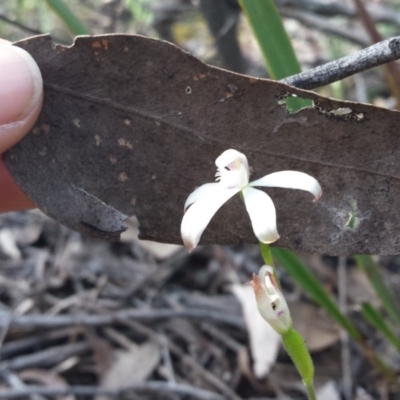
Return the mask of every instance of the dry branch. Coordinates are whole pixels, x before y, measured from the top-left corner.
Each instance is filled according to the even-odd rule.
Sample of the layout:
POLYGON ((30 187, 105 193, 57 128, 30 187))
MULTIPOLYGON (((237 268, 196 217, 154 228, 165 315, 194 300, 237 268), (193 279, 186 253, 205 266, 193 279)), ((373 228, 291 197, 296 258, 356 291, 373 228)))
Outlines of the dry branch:
POLYGON ((280 81, 299 88, 311 90, 343 79, 355 74, 398 59, 400 58, 400 36, 382 41, 350 55, 328 63, 318 67, 284 79, 280 81))
POLYGON ((204 400, 223 400, 224 397, 212 392, 186 385, 176 384, 171 384, 167 382, 150 381, 145 383, 132 385, 126 388, 114 389, 103 389, 96 386, 75 386, 55 388, 51 387, 35 386, 28 386, 24 388, 12 389, 0 391, 0 399, 26 399, 31 395, 58 396, 70 394, 82 396, 90 396, 107 395, 115 398, 127 392, 144 392, 162 395, 160 394, 170 393, 190 396, 195 399, 204 400))
POLYGON ((1 14, 0 15, 0 20, 11 25, 16 27, 26 32, 32 34, 37 35, 44 34, 41 31, 27 26, 15 20, 9 18, 1 14))
POLYGON ((80 342, 78 343, 74 343, 58 346, 51 347, 51 348, 26 355, 22 355, 5 361, 0 361, 0 372, 8 370, 20 370, 25 368, 42 366, 45 367, 59 363, 70 357, 80 355, 87 352, 91 347, 85 342, 80 342))
POLYGON ((4 311, 0 315, 0 327, 9 325, 10 329, 17 328, 56 328, 81 325, 84 326, 101 326, 116 323, 121 319, 133 319, 138 321, 147 322, 167 319, 172 318, 184 318, 205 320, 209 320, 241 329, 245 329, 245 325, 242 316, 238 315, 231 315, 217 311, 212 311, 208 309, 189 309, 181 310, 159 309, 138 310, 134 309, 129 309, 115 313, 115 317, 111 315, 91 315, 87 314, 73 315, 55 315, 57 316, 36 314, 14 316, 10 317, 10 313, 4 311))
POLYGON ((325 33, 337 36, 363 47, 369 46, 371 43, 365 36, 362 31, 355 31, 333 22, 326 18, 307 12, 290 8, 284 8, 279 11, 281 15, 286 18, 292 18, 296 20, 306 27, 316 29, 325 33))
MULTIPOLYGON (((288 7, 305 11, 328 17, 341 16, 349 18, 357 17, 357 12, 354 5, 343 2, 333 1, 309 0, 278 0, 277 3, 279 7, 288 7)), ((395 9, 377 4, 371 4, 367 7, 375 22, 391 23, 396 25, 400 25, 400 13, 395 10, 395 9)))

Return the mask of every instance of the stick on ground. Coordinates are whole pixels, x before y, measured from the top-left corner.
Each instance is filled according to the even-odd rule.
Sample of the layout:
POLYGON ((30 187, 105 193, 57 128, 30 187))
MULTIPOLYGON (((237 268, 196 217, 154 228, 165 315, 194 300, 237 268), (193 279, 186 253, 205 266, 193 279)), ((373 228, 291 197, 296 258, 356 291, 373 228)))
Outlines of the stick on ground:
POLYGON ((283 83, 300 88, 311 90, 338 81, 355 74, 392 61, 400 59, 400 36, 382 41, 350 55, 328 63, 310 70, 303 72, 281 80, 283 83))
POLYGON ((126 388, 116 389, 103 389, 96 386, 73 386, 56 388, 40 386, 28 386, 24 388, 4 390, 0 391, 0 399, 26 399, 31 395, 38 394, 46 396, 57 396, 71 394, 85 396, 89 396, 106 395, 115 397, 120 396, 124 393, 131 391, 153 393, 154 395, 158 394, 173 393, 188 396, 194 399, 205 400, 223 400, 223 397, 215 393, 187 385, 171 384, 167 382, 155 381, 150 381, 141 384, 137 384, 126 388))

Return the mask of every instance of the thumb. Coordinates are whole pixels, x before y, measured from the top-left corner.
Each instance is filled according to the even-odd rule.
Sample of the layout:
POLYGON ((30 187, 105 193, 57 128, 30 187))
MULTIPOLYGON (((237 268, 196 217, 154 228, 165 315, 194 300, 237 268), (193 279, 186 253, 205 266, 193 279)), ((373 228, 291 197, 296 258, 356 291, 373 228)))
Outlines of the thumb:
POLYGON ((0 212, 15 211, 35 207, 32 203, 16 185, 5 167, 1 158, 1 154, 20 140, 31 129, 39 115, 41 109, 43 97, 43 83, 40 71, 35 61, 27 52, 0 39, 0 212))
POLYGON ((40 71, 34 59, 25 51, 6 42, 2 41, 0 43, 0 154, 15 144, 31 129, 40 113, 43 97, 43 83, 40 71))

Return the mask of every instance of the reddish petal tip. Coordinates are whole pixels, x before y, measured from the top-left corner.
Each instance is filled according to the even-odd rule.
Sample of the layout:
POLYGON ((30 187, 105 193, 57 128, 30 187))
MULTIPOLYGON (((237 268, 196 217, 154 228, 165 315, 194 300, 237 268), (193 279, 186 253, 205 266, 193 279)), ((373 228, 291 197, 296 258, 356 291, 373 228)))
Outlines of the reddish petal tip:
POLYGON ((189 254, 190 253, 195 249, 196 246, 193 243, 189 242, 184 242, 184 244, 189 254))
POLYGON ((322 195, 322 190, 314 199, 313 201, 314 203, 318 202, 322 195))

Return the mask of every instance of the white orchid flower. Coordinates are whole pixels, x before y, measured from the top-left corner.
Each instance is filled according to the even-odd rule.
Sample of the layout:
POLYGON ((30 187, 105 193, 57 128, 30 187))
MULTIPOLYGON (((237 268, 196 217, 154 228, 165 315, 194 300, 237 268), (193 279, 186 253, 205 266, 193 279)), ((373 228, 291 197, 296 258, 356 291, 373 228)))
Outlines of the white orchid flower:
POLYGON ((272 327, 275 331, 282 335, 292 327, 292 321, 289 309, 273 274, 273 267, 265 265, 261 267, 258 275, 254 274, 251 282, 250 282, 254 290, 258 310, 261 315, 272 327))
POLYGON ((307 191, 314 195, 314 201, 318 200, 322 194, 321 186, 316 179, 305 173, 296 171, 282 171, 269 174, 255 181, 249 183, 249 169, 247 159, 245 155, 233 149, 228 149, 215 160, 217 168, 216 178, 217 182, 204 184, 192 192, 187 199, 184 207, 185 211, 181 226, 181 234, 184 243, 189 252, 193 250, 199 242, 202 234, 212 218, 221 206, 233 196, 238 193, 242 193, 245 205, 250 217, 254 232, 259 241, 265 243, 272 243, 279 239, 276 223, 276 210, 271 198, 263 191, 253 188, 253 186, 276 187, 299 189, 307 191))

